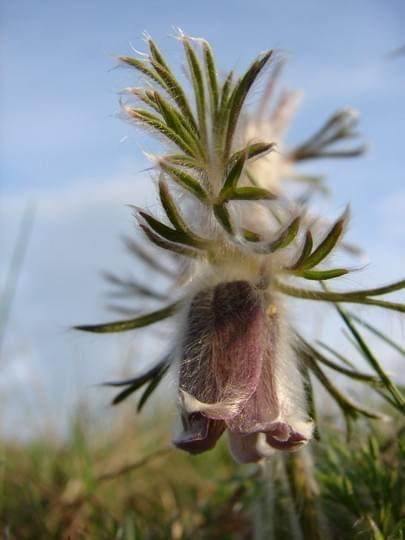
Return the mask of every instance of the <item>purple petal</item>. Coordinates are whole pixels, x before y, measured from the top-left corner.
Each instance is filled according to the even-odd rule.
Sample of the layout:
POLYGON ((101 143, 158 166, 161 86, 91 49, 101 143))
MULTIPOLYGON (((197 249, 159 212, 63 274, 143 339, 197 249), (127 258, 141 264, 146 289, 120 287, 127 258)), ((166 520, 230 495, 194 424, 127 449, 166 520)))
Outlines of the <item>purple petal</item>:
MULTIPOLYGON (((269 445, 278 450, 294 450, 299 448, 308 442, 312 436, 313 428, 313 423, 309 421, 307 422, 298 422, 294 428, 291 424, 284 423, 284 426, 288 426, 288 437, 285 437, 285 429, 280 434, 280 427, 276 427, 272 430, 266 433, 266 440, 269 445)), ((281 421, 277 424, 283 424, 281 421)))
POLYGON ((245 435, 228 431, 228 440, 230 453, 235 460, 240 463, 254 463, 262 459, 271 457, 275 452, 266 442, 264 434, 260 433, 245 435))
POLYGON ((237 403, 240 409, 255 391, 259 382, 262 366, 265 347, 264 334, 264 322, 265 316, 261 302, 256 292, 248 282, 238 281, 218 285, 215 289, 214 302, 215 331, 213 342, 213 367, 219 392, 220 401, 237 403))
POLYGON ((184 414, 182 418, 183 427, 183 431, 180 437, 172 442, 176 447, 187 451, 192 454, 198 454, 211 449, 214 447, 225 429, 225 424, 221 421, 210 420, 199 413, 193 413, 188 415, 184 414))
POLYGON ((208 289, 196 295, 190 307, 187 329, 183 344, 183 357, 180 369, 180 388, 189 399, 185 403, 188 412, 200 411, 208 417, 214 419, 232 418, 241 411, 246 402, 255 391, 259 382, 265 346, 264 333, 264 314, 260 298, 252 286, 245 280, 218 284, 214 289, 208 289), (192 408, 187 408, 187 403, 192 404, 192 408))
POLYGON ((278 418, 280 411, 279 402, 279 398, 277 393, 275 375, 275 367, 277 359, 278 349, 279 324, 277 315, 274 313, 267 316, 266 325, 266 347, 260 379, 256 390, 247 402, 239 415, 226 422, 231 431, 235 431, 246 434, 248 433, 263 432, 274 428, 274 421, 278 418))
POLYGON ((191 302, 186 323, 186 331, 183 339, 182 352, 182 356, 179 374, 179 388, 203 402, 211 402, 216 401, 217 393, 216 384, 212 367, 212 340, 214 325, 214 319, 212 305, 214 292, 213 289, 207 289, 198 293, 191 302))

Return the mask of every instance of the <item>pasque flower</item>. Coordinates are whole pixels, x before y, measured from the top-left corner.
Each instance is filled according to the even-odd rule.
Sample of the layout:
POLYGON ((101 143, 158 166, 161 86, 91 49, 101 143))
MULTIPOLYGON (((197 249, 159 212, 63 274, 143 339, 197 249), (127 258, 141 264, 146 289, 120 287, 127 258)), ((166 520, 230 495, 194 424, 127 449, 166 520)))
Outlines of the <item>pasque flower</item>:
POLYGON ((271 454, 273 449, 292 450, 307 442, 312 432, 312 423, 308 421, 305 411, 302 383, 285 335, 284 321, 275 300, 263 290, 247 281, 239 280, 219 284, 214 287, 200 291, 191 301, 182 345, 179 378, 180 407, 183 427, 183 433, 175 440, 175 445, 192 453, 199 453, 212 447, 227 427, 231 453, 237 461, 244 462, 256 461, 271 454))
MULTIPOLYGON (((279 450, 295 450, 307 442, 312 436, 314 409, 311 376, 315 376, 342 410, 346 418, 359 415, 376 416, 343 395, 322 369, 321 363, 354 379, 376 383, 375 378, 338 364, 327 358, 298 333, 293 324, 284 301, 285 295, 303 300, 368 304, 398 311, 405 311, 402 305, 375 297, 405 287, 403 281, 379 288, 345 292, 331 291, 324 282, 348 274, 347 268, 331 268, 323 265, 341 241, 348 221, 348 211, 319 231, 305 216, 305 209, 282 188, 279 178, 290 175, 293 163, 311 158, 358 155, 362 148, 336 149, 335 143, 352 137, 356 116, 349 110, 336 113, 307 141, 293 150, 275 155, 277 141, 265 138, 267 133, 280 137, 292 103, 291 95, 276 106, 272 129, 264 129, 261 114, 273 87, 272 79, 256 114, 251 116, 246 102, 253 85, 268 66, 277 74, 279 67, 271 50, 260 55, 239 79, 231 72, 220 78, 216 70, 214 56, 207 41, 179 35, 184 49, 194 101, 194 105, 152 39, 146 37, 150 53, 142 58, 121 57, 121 61, 147 79, 147 85, 126 89, 139 105, 127 104, 123 108, 127 117, 138 126, 149 130, 165 141, 168 150, 162 155, 149 155, 154 165, 163 217, 135 208, 135 214, 146 243, 153 245, 159 256, 133 242, 130 249, 151 268, 167 278, 170 288, 163 295, 148 285, 143 286, 111 278, 116 284, 130 287, 154 302, 167 302, 152 311, 128 320, 76 327, 91 332, 126 331, 157 323, 170 317, 177 317, 178 330, 170 338, 174 346, 146 372, 133 379, 109 384, 125 387, 114 399, 114 405, 146 384, 138 406, 139 410, 170 368, 178 380, 178 401, 182 427, 174 441, 176 446, 195 454, 212 448, 226 429, 230 450, 237 462, 255 462, 279 450), (304 280, 316 285, 308 288, 300 286, 304 280)), ((385 385, 389 400, 403 407, 404 401, 398 390, 373 359, 372 364, 385 385)))

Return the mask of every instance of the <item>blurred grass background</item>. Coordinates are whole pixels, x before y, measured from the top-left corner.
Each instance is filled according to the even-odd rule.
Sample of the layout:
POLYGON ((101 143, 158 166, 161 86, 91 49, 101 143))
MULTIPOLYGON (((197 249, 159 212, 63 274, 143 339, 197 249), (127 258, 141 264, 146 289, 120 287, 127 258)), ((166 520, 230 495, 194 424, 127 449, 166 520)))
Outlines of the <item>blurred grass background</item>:
POLYGON ((67 439, 62 441, 50 436, 37 438, 24 445, 4 441, 1 447, 0 476, 0 516, 3 538, 13 539, 174 539, 192 540, 196 538, 225 540, 266 538, 317 539, 339 539, 360 538, 402 540, 405 533, 405 445, 403 420, 357 425, 355 435, 349 445, 335 423, 333 415, 322 422, 322 442, 312 442, 310 451, 278 456, 264 468, 260 465, 238 466, 231 460, 223 440, 213 452, 194 457, 167 447, 171 421, 157 404, 151 421, 136 421, 132 406, 126 403, 121 410, 119 420, 107 429, 86 415, 85 408, 78 410, 67 439))

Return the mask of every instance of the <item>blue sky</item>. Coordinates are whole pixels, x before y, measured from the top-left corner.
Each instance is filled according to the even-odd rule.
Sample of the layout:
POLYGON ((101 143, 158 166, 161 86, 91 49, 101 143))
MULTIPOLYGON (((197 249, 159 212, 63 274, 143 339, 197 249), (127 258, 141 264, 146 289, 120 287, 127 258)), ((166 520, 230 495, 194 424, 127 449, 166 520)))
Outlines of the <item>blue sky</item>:
MULTIPOLYGON (((267 1, 144 2, 124 0, 1 1, 0 94, 0 241, 2 248, 0 275, 3 283, 10 254, 27 200, 36 203, 36 216, 23 272, 20 278, 2 355, 5 396, 16 389, 24 396, 24 407, 36 399, 24 391, 35 379, 49 403, 64 411, 70 410, 76 398, 87 386, 116 375, 121 365, 118 356, 133 338, 99 338, 77 336, 67 330, 72 324, 106 318, 104 290, 100 269, 130 270, 131 262, 125 257, 118 236, 134 227, 126 203, 153 203, 153 191, 149 176, 138 172, 148 165, 141 151, 148 148, 149 140, 119 118, 119 90, 135 82, 132 71, 117 68, 116 55, 131 53, 131 46, 143 50, 142 31, 148 31, 158 42, 172 64, 179 65, 182 61, 173 26, 181 27, 187 34, 207 37, 216 52, 219 66, 242 70, 257 53, 272 47, 283 49, 289 58, 282 85, 304 91, 304 101, 288 136, 291 144, 310 134, 335 110, 350 105, 362 112, 361 130, 371 149, 364 158, 346 162, 318 162, 312 167, 314 171, 328 174, 334 195, 330 207, 334 215, 350 200, 353 212, 350 239, 366 247, 371 261, 363 274, 355 274, 348 286, 403 278, 405 230, 405 57, 389 60, 385 54, 405 44, 405 4, 401 1, 267 1)), ((401 336, 401 322, 378 313, 375 318, 401 336)))

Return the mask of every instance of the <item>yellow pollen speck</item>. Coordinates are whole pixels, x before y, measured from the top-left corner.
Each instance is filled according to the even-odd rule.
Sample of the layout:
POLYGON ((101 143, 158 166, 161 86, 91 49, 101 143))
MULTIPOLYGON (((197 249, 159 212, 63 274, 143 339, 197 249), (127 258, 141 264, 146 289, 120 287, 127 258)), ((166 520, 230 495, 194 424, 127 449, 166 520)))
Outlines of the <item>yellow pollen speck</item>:
POLYGON ((267 314, 270 316, 276 315, 277 311, 277 307, 273 304, 271 304, 267 309, 267 314))

